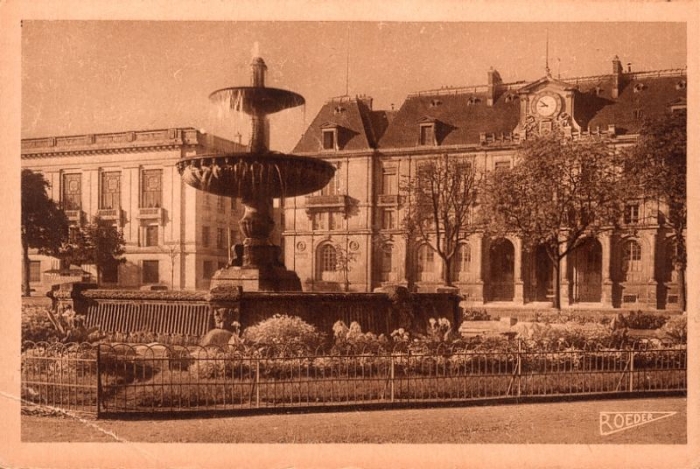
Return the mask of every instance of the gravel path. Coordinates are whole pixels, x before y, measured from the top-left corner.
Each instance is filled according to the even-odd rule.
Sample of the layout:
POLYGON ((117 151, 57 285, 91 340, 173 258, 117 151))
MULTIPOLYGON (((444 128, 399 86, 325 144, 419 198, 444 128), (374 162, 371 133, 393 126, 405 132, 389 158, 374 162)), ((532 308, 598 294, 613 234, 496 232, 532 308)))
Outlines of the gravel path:
POLYGON ((184 442, 217 443, 520 443, 614 444, 629 443, 686 444, 686 399, 682 397, 661 398, 480 406, 451 408, 345 412, 162 420, 81 420, 71 417, 51 417, 35 415, 22 415, 22 442, 184 442), (670 417, 606 436, 600 436, 598 415, 602 411, 670 411, 678 413, 670 417))

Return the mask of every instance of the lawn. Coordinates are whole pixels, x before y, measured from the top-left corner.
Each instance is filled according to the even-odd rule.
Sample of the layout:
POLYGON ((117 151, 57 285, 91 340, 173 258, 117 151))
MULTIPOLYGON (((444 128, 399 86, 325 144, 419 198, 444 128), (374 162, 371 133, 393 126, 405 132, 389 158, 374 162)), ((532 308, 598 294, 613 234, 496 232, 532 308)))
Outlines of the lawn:
POLYGON ((135 420, 82 420, 72 417, 50 417, 34 415, 22 415, 22 442, 184 442, 217 443, 519 443, 614 444, 686 444, 686 399, 682 397, 658 398, 601 400, 568 402, 473 406, 448 408, 356 411, 324 413, 260 415, 210 418, 135 420), (600 411, 673 411, 677 415, 607 436, 601 436, 599 430, 599 415, 600 411))

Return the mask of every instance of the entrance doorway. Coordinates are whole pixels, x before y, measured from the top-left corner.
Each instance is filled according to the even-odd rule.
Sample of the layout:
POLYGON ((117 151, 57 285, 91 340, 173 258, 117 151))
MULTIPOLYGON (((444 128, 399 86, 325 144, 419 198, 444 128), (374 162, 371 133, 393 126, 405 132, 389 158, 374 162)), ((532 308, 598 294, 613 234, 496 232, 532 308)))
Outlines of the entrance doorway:
POLYGON ((602 247, 599 241, 593 238, 587 238, 580 247, 571 253, 570 271, 572 288, 572 298, 574 303, 596 303, 601 302, 602 296, 602 247))
POLYGON ((513 301, 514 297, 514 246, 508 239, 499 239, 491 245, 489 258, 490 262, 490 289, 492 301, 513 301))

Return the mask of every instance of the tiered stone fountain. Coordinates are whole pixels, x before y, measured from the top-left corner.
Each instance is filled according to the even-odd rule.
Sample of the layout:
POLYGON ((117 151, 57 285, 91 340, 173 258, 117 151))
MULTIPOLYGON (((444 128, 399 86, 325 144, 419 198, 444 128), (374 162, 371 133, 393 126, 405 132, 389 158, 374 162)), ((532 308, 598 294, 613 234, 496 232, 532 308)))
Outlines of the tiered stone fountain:
POLYGON ((358 322, 364 331, 388 333, 399 327, 424 329, 429 317, 448 317, 455 325, 459 323, 457 295, 447 294, 425 294, 409 293, 403 288, 391 288, 375 293, 338 293, 302 292, 299 276, 285 268, 280 258, 280 248, 271 243, 270 235, 274 227, 272 212, 272 199, 298 196, 319 190, 329 182, 335 172, 333 166, 320 159, 269 151, 267 115, 303 104, 303 97, 290 91, 265 87, 266 64, 261 57, 254 57, 252 64, 252 86, 227 88, 213 92, 210 99, 251 116, 252 132, 248 151, 238 153, 202 154, 178 160, 177 167, 184 181, 196 189, 222 196, 240 198, 246 210, 239 224, 245 241, 235 247, 236 255, 231 264, 215 273, 209 291, 161 291, 101 290, 90 284, 57 284, 51 293, 57 308, 70 303, 76 312, 87 315, 86 326, 99 326, 103 331, 124 333, 146 331, 159 335, 178 334, 198 339, 214 328, 230 329, 234 320, 244 328, 279 313, 298 316, 325 332, 330 332, 335 321, 358 322))
POLYGON ((319 159, 279 153, 269 150, 268 120, 266 115, 304 104, 304 98, 294 92, 265 86, 266 64, 262 58, 254 57, 251 63, 251 86, 225 88, 214 92, 209 96, 212 101, 227 104, 233 111, 245 113, 251 117, 252 131, 248 152, 228 154, 207 154, 184 158, 176 164, 184 181, 197 189, 217 195, 241 199, 246 211, 239 224, 244 240, 242 246, 236 246, 233 264, 215 273, 211 285, 212 289, 224 285, 240 286, 246 291, 301 291, 301 284, 297 274, 285 268, 280 259, 280 249, 269 241, 274 225, 272 210, 273 198, 295 197, 319 190, 329 182, 334 173, 334 167, 327 162, 319 159))

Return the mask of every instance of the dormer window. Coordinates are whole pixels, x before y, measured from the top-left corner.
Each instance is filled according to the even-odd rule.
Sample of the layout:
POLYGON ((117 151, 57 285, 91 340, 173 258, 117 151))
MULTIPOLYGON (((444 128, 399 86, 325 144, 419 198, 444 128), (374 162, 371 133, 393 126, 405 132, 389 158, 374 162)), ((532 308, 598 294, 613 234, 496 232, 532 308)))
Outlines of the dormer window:
POLYGON ((430 107, 436 107, 441 105, 442 103, 443 102, 438 99, 432 99, 430 103, 430 107))
POLYGON ((468 99, 467 103, 468 105, 472 105, 477 104, 481 102, 481 99, 477 97, 473 96, 472 96, 468 99))
POLYGON ((644 113, 642 109, 635 109, 633 112, 634 117, 636 120, 640 120, 644 117, 644 113))
POLYGON ((337 150, 337 128, 331 128, 329 129, 322 129, 322 140, 323 150, 337 150))
POLYGON ((509 103, 516 99, 516 98, 517 97, 512 94, 507 94, 504 99, 506 103, 509 103))
POLYGON ((603 92, 603 88, 600 86, 596 86, 592 91, 595 96, 600 96, 603 92))
POLYGON ((334 112, 335 116, 336 115, 343 113, 345 110, 345 108, 339 105, 335 107, 333 112, 334 112))
POLYGON ((638 93, 646 89, 646 86, 642 83, 636 83, 633 88, 634 92, 637 93, 638 93))
POLYGON ((687 86, 687 82, 685 80, 681 80, 676 83, 675 88, 678 90, 685 90, 687 86))
POLYGON ((419 144, 422 146, 431 146, 436 144, 435 135, 435 123, 425 123, 420 125, 420 129, 419 144))

